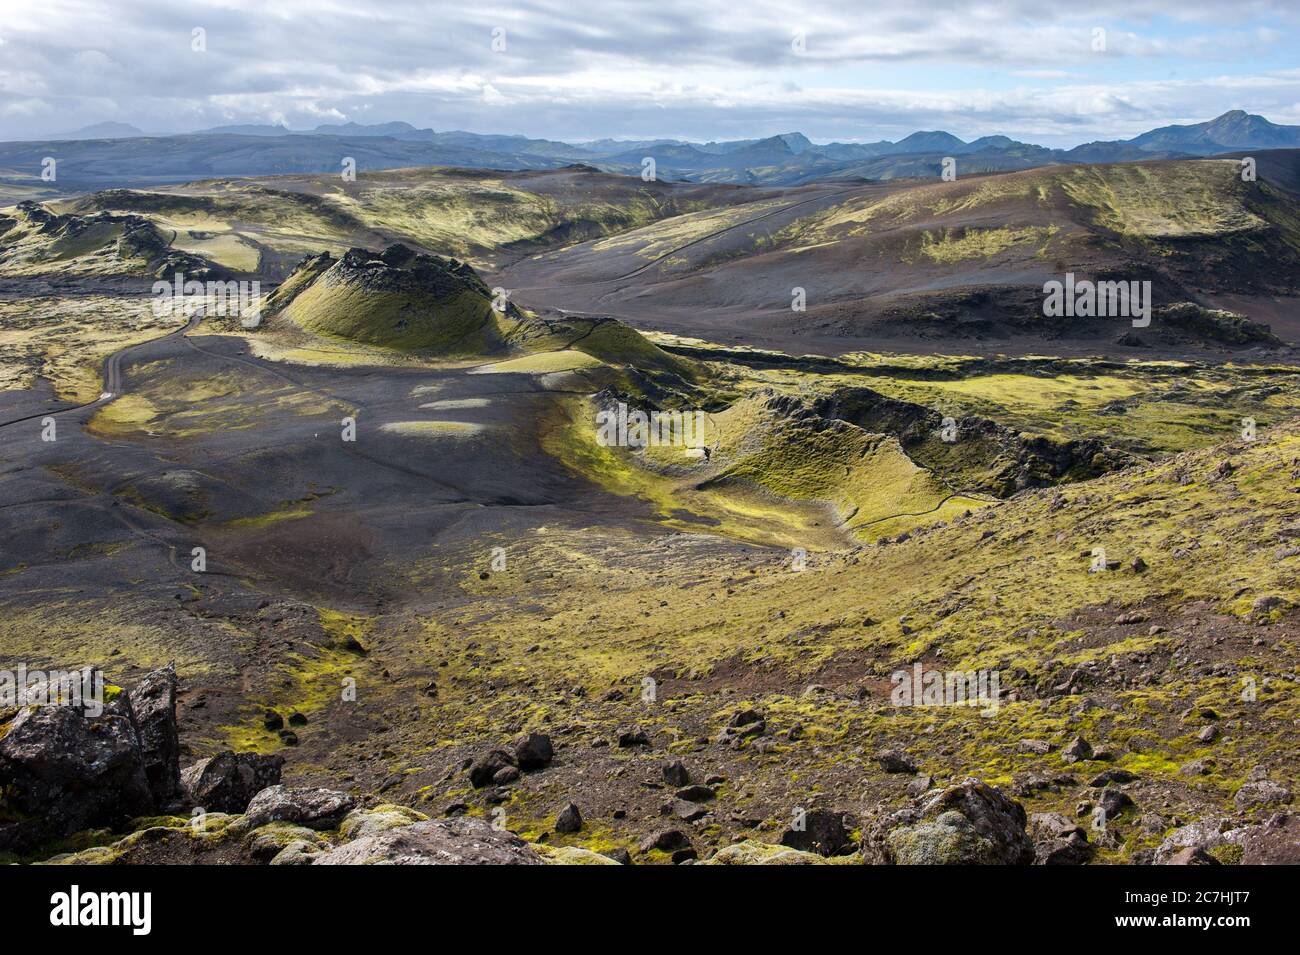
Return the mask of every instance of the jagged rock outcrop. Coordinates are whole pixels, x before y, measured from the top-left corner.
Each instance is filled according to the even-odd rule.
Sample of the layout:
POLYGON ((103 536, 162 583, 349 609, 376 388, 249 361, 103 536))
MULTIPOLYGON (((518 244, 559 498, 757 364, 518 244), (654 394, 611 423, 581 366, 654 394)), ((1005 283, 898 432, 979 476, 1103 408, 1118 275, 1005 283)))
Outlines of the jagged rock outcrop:
POLYGON ((140 752, 145 774, 156 805, 163 808, 180 794, 179 741, 176 720, 176 701, 177 681, 174 665, 170 664, 146 675, 129 694, 130 703, 139 737, 140 752))
POLYGON ((895 399, 866 388, 844 388, 811 404, 810 412, 835 420, 844 420, 870 432, 895 435, 906 453, 918 464, 941 473, 959 469, 966 489, 981 490, 1004 497, 1028 488, 1047 487, 1061 482, 1091 479, 1126 465, 1129 459, 1095 438, 1060 442, 1041 436, 1022 434, 988 419, 972 416, 953 417, 945 433, 945 416, 939 411, 911 402, 895 399))
POLYGON ((155 810, 157 803, 146 772, 146 761, 128 697, 123 694, 98 717, 88 717, 81 707, 70 705, 34 705, 25 707, 4 727, 0 747, 0 791, 7 821, 0 823, 0 849, 23 852, 43 843, 89 827, 112 825, 155 810))

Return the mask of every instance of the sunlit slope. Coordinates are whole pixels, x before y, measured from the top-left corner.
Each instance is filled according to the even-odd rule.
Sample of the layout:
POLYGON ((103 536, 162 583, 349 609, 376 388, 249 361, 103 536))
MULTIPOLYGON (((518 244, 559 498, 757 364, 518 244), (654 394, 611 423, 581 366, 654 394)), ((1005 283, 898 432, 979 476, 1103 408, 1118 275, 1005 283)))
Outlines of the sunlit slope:
POLYGON ((235 270, 256 261, 267 274, 284 274, 303 253, 326 250, 338 255, 353 246, 377 249, 397 240, 426 251, 467 260, 481 267, 508 258, 620 232, 684 212, 751 201, 765 193, 740 187, 645 183, 639 177, 613 176, 583 166, 543 172, 510 173, 430 167, 359 173, 351 182, 337 175, 293 176, 243 180, 213 180, 148 191, 117 189, 94 193, 67 206, 78 211, 134 212, 151 218, 176 247, 204 254, 235 270))
MULTIPOLYGON (((1079 278, 1150 281, 1155 308, 1186 302, 1208 305, 1213 293, 1271 296, 1300 293, 1300 212, 1294 196, 1264 181, 1244 182, 1237 161, 1196 160, 1089 166, 1056 166, 1002 174, 845 187, 828 202, 802 206, 792 215, 727 226, 716 212, 657 223, 620 237, 562 250, 526 268, 526 284, 544 287, 583 280, 599 283, 585 300, 565 289, 566 307, 600 307, 652 321, 648 306, 674 314, 673 329, 683 326, 690 309, 764 313, 764 327, 790 334, 867 335, 872 328, 926 338, 1035 336, 1115 338, 1125 330, 1112 318, 1045 318, 1042 285, 1072 272, 1079 278), (801 288, 803 309, 794 300, 801 288)), ((1174 316, 1137 337, 1216 341, 1216 322, 1198 329, 1174 316)))
POLYGON ((337 259, 327 252, 307 258, 265 301, 262 326, 247 334, 256 352, 264 356, 323 363, 483 362, 481 373, 519 372, 542 375, 578 371, 591 392, 610 387, 653 401, 679 401, 687 393, 713 400, 705 368, 692 360, 665 352, 628 326, 609 318, 542 318, 513 306, 504 290, 489 287, 470 265, 456 260, 420 254, 398 243, 377 254, 355 247, 337 259))

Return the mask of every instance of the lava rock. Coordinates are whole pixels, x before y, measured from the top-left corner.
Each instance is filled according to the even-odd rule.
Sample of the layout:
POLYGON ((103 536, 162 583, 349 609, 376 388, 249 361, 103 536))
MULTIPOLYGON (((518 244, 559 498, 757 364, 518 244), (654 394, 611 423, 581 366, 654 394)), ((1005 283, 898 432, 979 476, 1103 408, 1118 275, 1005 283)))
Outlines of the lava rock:
POLYGON ((510 753, 501 749, 493 749, 481 755, 472 762, 469 768, 469 773, 471 784, 476 789, 483 788, 492 784, 497 773, 506 768, 516 766, 515 757, 510 753))
POLYGON ((1087 839, 1086 832, 1067 817, 1059 813, 1035 813, 1029 817, 1029 831, 1035 847, 1035 864, 1046 865, 1081 865, 1088 862, 1093 850, 1087 839))
POLYGON ((561 810, 556 819, 554 828, 557 833, 569 833, 581 831, 583 822, 580 810, 576 805, 570 802, 561 810))
POLYGON ((892 749, 885 749, 876 754, 875 759, 886 773, 898 773, 915 774, 918 770, 915 762, 902 752, 892 749))
POLYGON ((675 829, 664 829, 652 833, 642 840, 638 847, 641 852, 648 852, 654 850, 672 852, 691 847, 690 839, 683 831, 675 829))
POLYGON ((149 814, 156 806, 127 700, 115 713, 107 710, 99 717, 87 717, 81 708, 68 705, 26 706, 9 723, 0 742, 0 786, 9 807, 26 817, 0 823, 0 848, 24 850, 46 840, 96 826, 112 826, 134 816, 149 814))
POLYGON ((844 813, 812 809, 805 813, 798 828, 793 826, 785 831, 779 840, 781 845, 800 851, 816 853, 827 857, 836 855, 849 846, 850 841, 848 831, 844 824, 844 813))
POLYGON ((189 766, 181 775, 181 787, 188 802, 209 812, 243 813, 254 796, 262 790, 280 783, 284 759, 280 756, 226 751, 189 766))
POLYGON ((130 692, 130 703, 139 740, 140 751, 146 777, 155 802, 160 808, 180 794, 179 742, 176 718, 176 704, 177 682, 174 665, 170 664, 146 674, 130 692))
POLYGON ((551 739, 548 735, 539 733, 530 733, 515 742, 513 748, 514 761, 522 771, 530 772, 542 769, 550 765, 554 757, 554 751, 551 739))
POLYGON ((681 760, 675 760, 664 765, 662 772, 664 781, 670 786, 679 787, 684 787, 690 784, 691 778, 689 771, 681 760))
POLYGON ((1093 755, 1093 748, 1082 736, 1076 736, 1066 747, 1062 752, 1062 760, 1068 763, 1091 759, 1093 755))
POLYGON ((347 793, 321 788, 288 788, 276 784, 259 792, 249 804, 245 814, 247 822, 253 828, 274 821, 283 821, 319 830, 326 830, 336 828, 356 804, 356 800, 347 793))
POLYGON ((370 864, 408 865, 545 865, 542 857, 524 841, 511 833, 499 830, 483 820, 475 817, 458 817, 447 820, 429 820, 354 840, 316 855, 312 865, 347 865, 370 864))
POLYGON ((895 862, 902 864, 1029 864, 1034 860, 1035 846, 1026 829, 1026 815, 1022 806, 998 789, 973 778, 925 798, 917 813, 921 823, 908 827, 900 827, 889 832, 887 840, 895 862))

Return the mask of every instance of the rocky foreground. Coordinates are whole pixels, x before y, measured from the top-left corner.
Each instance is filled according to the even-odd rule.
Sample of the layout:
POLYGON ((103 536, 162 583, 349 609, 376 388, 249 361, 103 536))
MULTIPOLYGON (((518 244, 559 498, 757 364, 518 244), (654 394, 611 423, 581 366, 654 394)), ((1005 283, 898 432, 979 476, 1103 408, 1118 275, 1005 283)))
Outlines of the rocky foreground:
MULTIPOLYGON (((1000 789, 974 779, 919 794, 911 807, 859 821, 846 814, 814 809, 793 820, 776 845, 746 839, 699 857, 686 827, 665 826, 647 835, 636 848, 604 851, 526 842, 489 816, 469 816, 467 805, 448 807, 449 818, 434 819, 414 809, 343 791, 281 785, 282 756, 221 752, 181 770, 176 715, 177 676, 170 665, 147 675, 130 692, 109 686, 104 711, 95 717, 71 705, 29 705, 1 715, 0 729, 0 849, 14 861, 42 861, 49 864, 201 863, 295 865, 408 864, 630 864, 635 861, 716 864, 1084 864, 1095 850, 1088 829, 1058 812, 1027 815, 1021 804, 1000 789)), ((1237 825, 1226 819, 1204 820, 1177 829, 1142 861, 1164 864, 1300 863, 1300 818, 1283 809, 1261 824, 1237 825)), ((492 749, 461 768, 477 789, 547 770, 555 755, 549 736, 531 732, 508 746, 492 749)), ((715 796, 716 780, 700 782, 681 760, 663 765, 664 783, 675 791, 664 816, 688 820, 715 796)), ((1119 815, 1132 801, 1115 785, 1126 781, 1121 770, 1091 781, 1107 814, 1119 815)), ((556 816, 555 832, 575 832, 584 826, 580 808, 571 803, 556 816)), ((1289 799, 1263 777, 1248 785, 1278 803, 1289 799)), ((727 729, 739 737, 755 731, 761 716, 752 713, 727 729)), ((904 754, 881 753, 881 765, 909 772, 904 754)), ((1070 748, 1082 759, 1092 755, 1080 738, 1070 748)))

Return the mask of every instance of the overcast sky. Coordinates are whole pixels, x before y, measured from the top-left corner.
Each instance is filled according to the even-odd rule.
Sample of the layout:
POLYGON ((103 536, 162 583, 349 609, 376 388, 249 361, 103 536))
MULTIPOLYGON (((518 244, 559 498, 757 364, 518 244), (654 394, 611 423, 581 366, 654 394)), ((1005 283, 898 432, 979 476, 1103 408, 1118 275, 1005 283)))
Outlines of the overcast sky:
POLYGON ((417 126, 564 139, 676 137, 700 140, 757 137, 799 129, 816 141, 895 139, 919 129, 945 129, 967 139, 995 132, 1056 147, 1129 136, 1166 123, 1202 121, 1234 107, 1262 114, 1275 122, 1300 124, 1300 0, 1103 0, 1094 3, 1051 0, 893 0, 883 3, 740 0, 525 0, 518 2, 407 3, 402 0, 230 0, 218 3, 154 2, 150 0, 0 0, 0 139, 33 139, 105 121, 128 122, 148 132, 177 132, 230 123, 280 123, 306 129, 323 122, 404 120, 417 126), (195 51, 194 30, 203 30, 206 50, 195 51), (1093 49, 1102 29, 1106 49, 1093 49))

